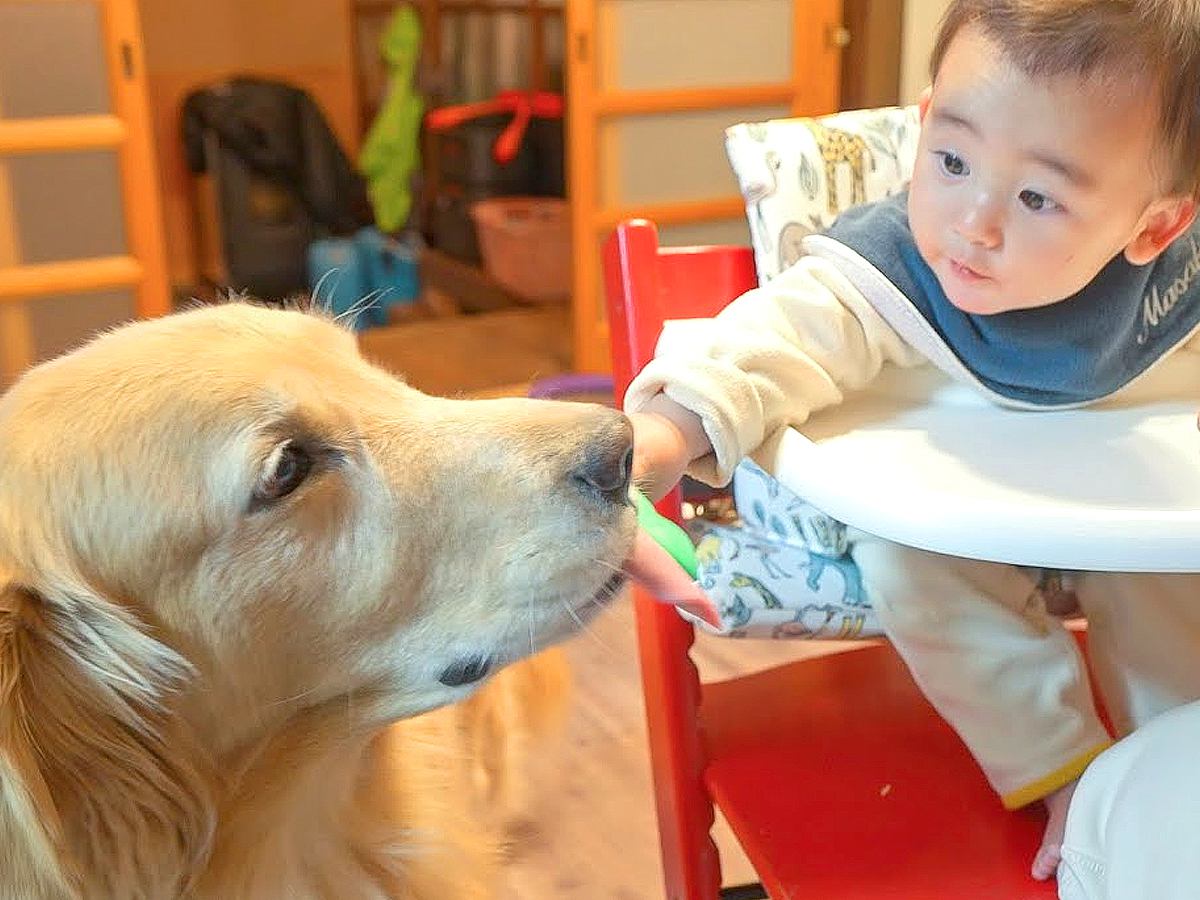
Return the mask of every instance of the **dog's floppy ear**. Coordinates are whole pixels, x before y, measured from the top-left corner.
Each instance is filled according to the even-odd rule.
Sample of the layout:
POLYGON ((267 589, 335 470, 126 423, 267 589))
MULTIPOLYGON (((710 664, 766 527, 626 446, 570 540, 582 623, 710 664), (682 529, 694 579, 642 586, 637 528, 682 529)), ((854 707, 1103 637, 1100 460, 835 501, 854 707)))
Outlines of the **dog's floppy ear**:
POLYGON ((131 613, 77 585, 35 588, 0 573, 0 897, 102 897, 143 898, 177 896, 210 847, 213 819, 205 765, 173 709, 175 696, 191 675, 185 659, 151 636, 131 613))

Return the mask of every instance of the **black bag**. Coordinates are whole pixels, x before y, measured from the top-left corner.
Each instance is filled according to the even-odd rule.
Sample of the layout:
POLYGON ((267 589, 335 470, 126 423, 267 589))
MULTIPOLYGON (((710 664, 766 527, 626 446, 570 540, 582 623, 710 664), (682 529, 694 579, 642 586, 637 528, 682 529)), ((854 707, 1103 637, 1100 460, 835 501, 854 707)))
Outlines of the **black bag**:
POLYGON ((243 77, 191 93, 184 103, 182 114, 183 139, 188 166, 197 175, 207 172, 212 177, 216 198, 220 248, 229 288, 246 291, 265 299, 280 299, 308 290, 307 247, 318 237, 349 234, 373 220, 363 181, 347 158, 314 101, 304 91, 282 83, 243 77))

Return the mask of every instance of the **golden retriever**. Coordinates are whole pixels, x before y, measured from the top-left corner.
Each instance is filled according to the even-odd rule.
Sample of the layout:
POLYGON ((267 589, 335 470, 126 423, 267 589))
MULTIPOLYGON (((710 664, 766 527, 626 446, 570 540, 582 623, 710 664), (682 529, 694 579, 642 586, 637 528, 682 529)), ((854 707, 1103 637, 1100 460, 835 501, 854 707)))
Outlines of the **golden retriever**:
POLYGON ((28 373, 0 401, 0 899, 5 900, 318 900, 468 900, 489 895, 495 853, 487 805, 477 801, 481 776, 505 767, 490 747, 546 703, 537 692, 555 681, 554 662, 502 672, 468 703, 407 722, 399 721, 466 698, 495 671, 573 633, 615 593, 637 529, 627 499, 631 438, 625 417, 599 406, 524 400, 452 401, 424 395, 363 361, 351 334, 319 314, 232 303, 125 326, 28 373))

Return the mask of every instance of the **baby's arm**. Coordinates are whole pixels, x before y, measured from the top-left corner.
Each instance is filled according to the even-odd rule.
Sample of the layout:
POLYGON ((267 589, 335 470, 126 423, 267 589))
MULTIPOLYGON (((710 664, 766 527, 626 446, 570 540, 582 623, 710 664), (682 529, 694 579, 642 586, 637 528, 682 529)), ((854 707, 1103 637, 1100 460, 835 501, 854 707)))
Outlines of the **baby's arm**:
POLYGON ((715 318, 667 322, 652 360, 632 384, 624 403, 635 424, 635 474, 653 497, 666 492, 686 470, 712 484, 727 483, 736 464, 781 426, 803 422, 811 412, 841 402, 844 391, 863 387, 875 377, 886 362, 907 366, 924 361, 920 354, 898 336, 851 283, 827 260, 808 256, 767 285, 739 297, 715 318))

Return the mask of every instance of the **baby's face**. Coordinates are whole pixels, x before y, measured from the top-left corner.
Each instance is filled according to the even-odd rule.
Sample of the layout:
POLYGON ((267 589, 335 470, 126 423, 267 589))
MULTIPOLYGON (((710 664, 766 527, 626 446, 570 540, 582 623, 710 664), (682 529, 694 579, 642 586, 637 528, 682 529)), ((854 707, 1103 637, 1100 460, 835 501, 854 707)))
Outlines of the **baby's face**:
POLYGON ((969 313, 986 314, 1053 304, 1077 292, 1141 232, 1157 198, 1161 172, 1155 172, 1156 110, 1152 92, 1138 78, 1082 80, 1073 77, 1033 80, 1003 58, 997 47, 974 27, 966 27, 954 38, 941 65, 926 109, 909 199, 909 215, 917 246, 954 305, 969 313))

